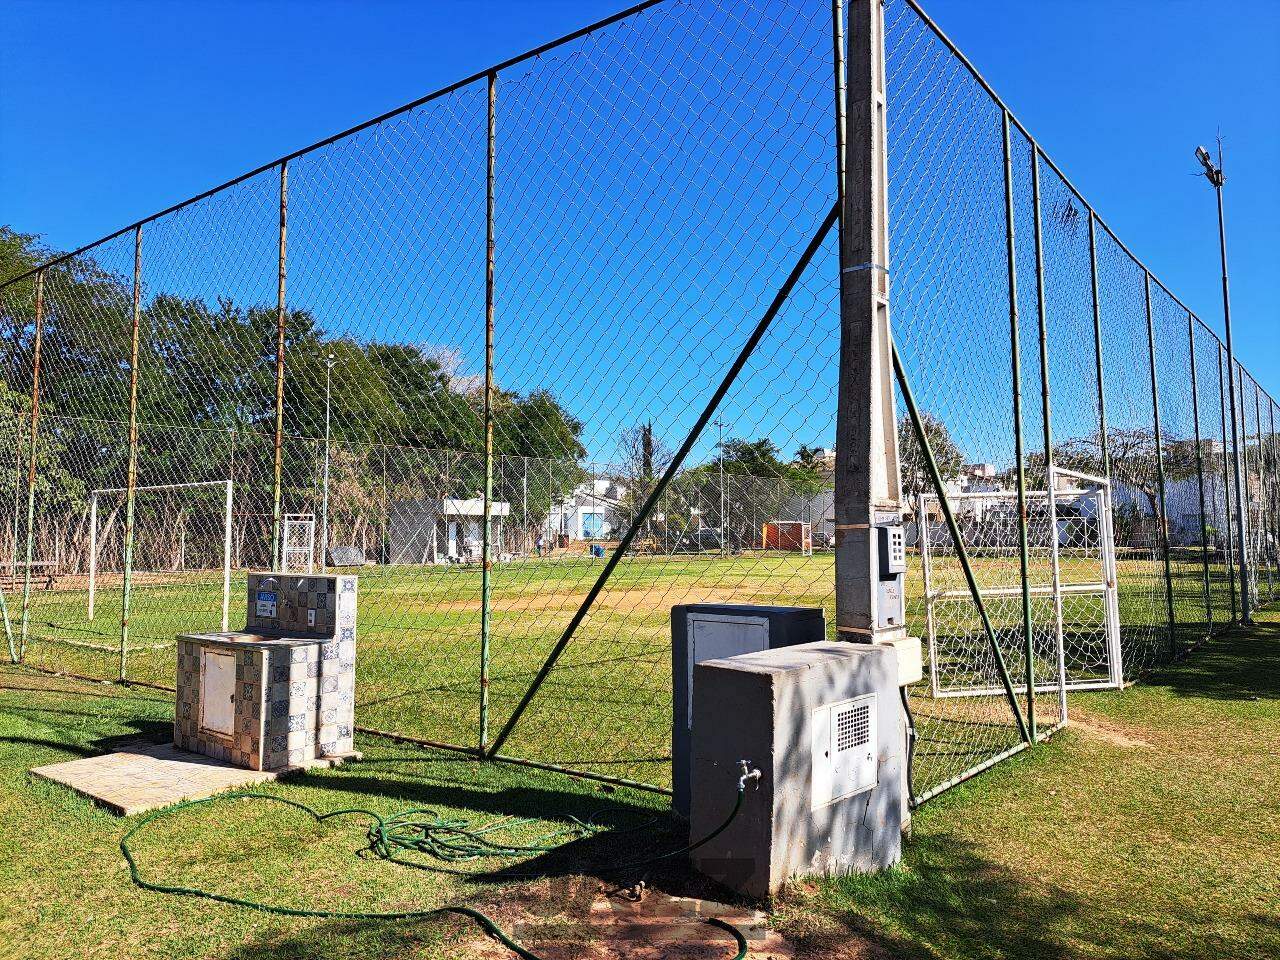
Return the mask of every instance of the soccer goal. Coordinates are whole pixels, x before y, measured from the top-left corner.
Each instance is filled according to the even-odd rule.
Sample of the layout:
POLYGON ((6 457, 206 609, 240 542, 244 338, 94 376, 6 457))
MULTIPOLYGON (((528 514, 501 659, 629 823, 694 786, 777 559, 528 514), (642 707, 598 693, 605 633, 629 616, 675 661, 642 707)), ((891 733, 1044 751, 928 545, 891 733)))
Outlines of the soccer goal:
POLYGON ((792 552, 798 552, 806 556, 811 556, 813 551, 812 530, 811 523, 803 521, 786 521, 777 520, 766 522, 762 528, 762 549, 792 552))
MULTIPOLYGON (((135 568, 142 566, 159 575, 180 576, 189 571, 210 569, 211 551, 219 553, 222 579, 221 614, 222 631, 229 629, 233 499, 233 482, 224 480, 138 486, 134 488, 135 510, 141 513, 153 497, 166 496, 173 508, 158 515, 157 522, 164 525, 164 530, 140 530, 135 520, 135 568), (209 530, 202 539, 210 542, 198 545, 192 542, 186 518, 197 505, 208 502, 208 494, 200 496, 202 490, 222 494, 215 506, 205 506, 206 512, 215 510, 221 527, 216 537, 209 530), (163 533, 164 542, 163 559, 157 542, 163 533)), ((88 619, 94 620, 99 576, 102 569, 100 503, 128 495, 128 488, 101 488, 91 491, 89 500, 88 619)), ((119 511, 118 505, 111 513, 113 525, 119 511)))
MULTIPOLYGON (((1056 467, 1050 489, 1025 493, 1028 560, 1026 589, 1032 615, 1033 674, 1036 693, 1119 688, 1124 682, 1119 615, 1111 485, 1106 479, 1056 467)), ((931 692, 934 697, 988 696, 1001 694, 969 590, 960 575, 955 548, 941 519, 935 495, 921 495, 918 506, 919 544, 922 565, 931 692)), ((952 494, 953 507, 990 615, 1002 640, 1010 645, 1009 656, 1017 661, 1023 630, 1022 582, 1019 575, 1020 527, 1016 492, 998 491, 952 494)))
POLYGON ((298 572, 315 573, 315 516, 311 513, 290 513, 285 515, 281 531, 282 540, 280 554, 283 573, 298 572))

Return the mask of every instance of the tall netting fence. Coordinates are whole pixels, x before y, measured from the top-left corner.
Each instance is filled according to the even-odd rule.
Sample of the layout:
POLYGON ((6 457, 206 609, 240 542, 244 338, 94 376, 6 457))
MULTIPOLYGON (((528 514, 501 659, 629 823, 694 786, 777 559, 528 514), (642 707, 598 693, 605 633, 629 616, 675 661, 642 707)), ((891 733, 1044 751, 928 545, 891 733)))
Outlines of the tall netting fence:
MULTIPOLYGON (((1027 716, 1041 733, 1065 719, 1065 691, 1122 685, 1179 656, 1240 615, 1228 359, 1218 339, 1133 256, 961 55, 912 0, 891 0, 884 6, 887 73, 891 305, 894 331, 983 596, 997 644, 985 634, 977 604, 957 574, 956 550, 924 475, 917 439, 905 430, 900 437, 904 497, 918 504, 912 538, 919 554, 912 631, 926 638, 926 685, 912 688, 918 742, 914 773, 916 795, 925 797, 1020 747, 1022 738, 996 672, 1002 658, 1027 716)), ((1251 598, 1265 604, 1275 591, 1275 446, 1271 399, 1237 363, 1237 404, 1251 598)))
MULTIPOLYGON (((297 154, 0 286, 4 379, 0 394, 0 556, 12 659, 92 677, 171 685, 175 633, 240 626, 249 569, 360 573, 357 720, 366 728, 665 788, 670 785, 671 606, 696 601, 822 606, 834 625, 834 450, 840 330, 832 5, 824 0, 665 0, 617 18, 297 154)), ((1066 691, 1128 682, 1238 617, 1229 385, 1237 387, 1252 598, 1265 603, 1278 588, 1275 405, 1204 327, 1132 256, 912 2, 885 5, 891 298, 894 334, 945 489, 929 484, 921 438, 903 417, 898 435, 910 550, 909 627, 927 642, 926 682, 915 688, 914 796, 922 800, 1007 755, 1066 720, 1066 691), (958 572, 960 546, 972 558, 993 637, 958 572), (940 492, 958 515, 962 544, 940 523, 940 492)))

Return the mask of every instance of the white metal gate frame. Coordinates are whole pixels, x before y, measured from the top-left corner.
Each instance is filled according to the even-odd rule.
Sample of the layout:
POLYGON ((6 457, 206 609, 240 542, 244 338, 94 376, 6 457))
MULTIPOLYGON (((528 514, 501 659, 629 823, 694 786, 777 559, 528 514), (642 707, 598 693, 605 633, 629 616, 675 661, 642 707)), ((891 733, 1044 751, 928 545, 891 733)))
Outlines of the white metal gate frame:
MULTIPOLYGON (((1027 500, 1041 498, 1048 508, 1049 526, 1050 583, 1026 585, 1029 597, 1049 597, 1053 605, 1053 630, 1057 675, 1053 682, 1034 683, 1035 693, 1059 693, 1060 716, 1066 717, 1066 691, 1113 689, 1123 687, 1123 663, 1121 646, 1111 484, 1104 478, 1055 466, 1048 491, 1027 491, 1027 500), (1063 597, 1073 595, 1100 595, 1103 599, 1103 619, 1108 675, 1106 679, 1070 679, 1067 668, 1063 605, 1063 597), (1093 500, 1098 520, 1100 580, 1063 582, 1060 552, 1061 530, 1058 521, 1058 499, 1093 500), (1067 480, 1073 485, 1058 488, 1058 478, 1067 480)), ((929 651, 931 696, 939 698, 1003 695, 1002 686, 943 686, 938 670, 937 607, 940 600, 972 600, 968 588, 934 589, 927 506, 937 496, 920 494, 918 506, 918 540, 923 572, 926 625, 929 651)), ((1016 512, 1016 493, 1005 491, 948 494, 950 500, 1010 501, 1016 512)), ((1021 597, 1023 586, 983 587, 984 598, 1021 597)))
MULTIPOLYGON (((223 545, 221 619, 221 628, 225 633, 229 628, 231 555, 232 549, 233 480, 220 480, 148 485, 134 487, 135 495, 164 490, 177 490, 213 487, 226 489, 223 510, 223 545)), ((90 491, 89 512, 89 546, 87 620, 93 621, 95 614, 97 586, 98 550, 98 505, 100 496, 128 494, 128 488, 101 488, 90 491)))

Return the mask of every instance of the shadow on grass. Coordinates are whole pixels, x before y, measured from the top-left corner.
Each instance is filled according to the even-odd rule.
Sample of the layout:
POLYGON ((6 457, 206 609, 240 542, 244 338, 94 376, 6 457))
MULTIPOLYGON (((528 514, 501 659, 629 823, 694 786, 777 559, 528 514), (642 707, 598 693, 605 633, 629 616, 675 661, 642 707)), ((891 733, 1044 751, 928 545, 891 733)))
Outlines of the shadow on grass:
POLYGON ((920 958, 944 956, 1057 960, 1067 954, 1060 940, 1049 932, 1054 925, 1084 909, 1082 903, 1058 890, 1030 888, 1021 876, 980 856, 973 844, 948 834, 912 838, 907 864, 882 874, 854 876, 823 882, 817 905, 806 900, 798 904, 800 915, 822 913, 833 922, 816 932, 797 932, 794 936, 799 957, 839 956, 841 946, 849 941, 866 943, 869 957, 920 958))
MULTIPOLYGON (((47 737, 0 736, 0 746, 30 747, 87 757, 113 752, 127 744, 142 741, 161 743, 172 740, 172 721, 43 707, 18 707, 6 705, 0 708, 0 717, 11 717, 35 723, 49 733, 47 737), (104 726, 114 731, 108 735, 98 735, 104 726), (79 722, 69 718, 85 718, 79 722)), ((52 759, 43 762, 56 762, 52 759)))
POLYGON ((1280 623, 1259 622, 1250 628, 1232 630, 1204 643, 1179 663, 1157 672, 1146 682, 1168 687, 1180 695, 1228 700, 1274 699, 1280 696, 1280 623))
MULTIPOLYGON (((574 875, 598 875, 602 880, 620 877, 617 865, 682 847, 687 839, 684 827, 664 810, 629 801, 616 791, 582 786, 572 791, 541 785, 555 782, 556 774, 531 773, 508 765, 448 757, 449 772, 432 772, 436 760, 404 761, 406 769, 377 773, 360 771, 369 764, 364 761, 329 772, 291 778, 290 783, 349 793, 356 797, 393 797, 405 808, 475 811, 478 822, 500 818, 549 820, 551 825, 581 822, 607 828, 600 833, 568 843, 507 868, 466 872, 475 883, 529 878, 530 873, 545 878, 574 875), (458 760, 466 761, 470 767, 459 767, 458 760)), ((671 871, 646 865, 645 869, 632 871, 631 883, 643 874, 667 876, 671 871)), ((419 861, 430 868, 435 862, 425 858, 419 861)))
POLYGON ((335 920, 323 921, 295 930, 267 934, 253 941, 241 945, 226 955, 227 960, 363 960, 429 957, 433 955, 432 947, 446 935, 450 937, 464 935, 462 921, 439 919, 418 919, 397 921, 367 921, 335 920))
MULTIPOLYGON (((803 897, 786 912, 802 915, 820 913, 834 922, 817 931, 783 929, 795 942, 798 958, 819 957, 920 958, 982 958, 986 960, 1054 960, 1122 955, 1133 960, 1214 960, 1231 954, 1231 946, 1207 929, 1197 930, 1191 921, 1164 927, 1112 910, 1100 911, 1097 903, 1046 884, 1029 883, 1025 875, 983 857, 976 845, 950 833, 912 839, 905 866, 881 874, 858 876, 823 882, 816 904, 803 897), (850 941, 866 944, 862 952, 842 952, 850 941)), ((1259 918, 1257 923, 1265 927, 1277 921, 1259 918)))
POLYGON ((0 749, 6 746, 23 747, 30 747, 73 754, 81 758, 97 755, 100 751, 96 748, 84 747, 71 743, 37 738, 17 736, 0 736, 0 749))

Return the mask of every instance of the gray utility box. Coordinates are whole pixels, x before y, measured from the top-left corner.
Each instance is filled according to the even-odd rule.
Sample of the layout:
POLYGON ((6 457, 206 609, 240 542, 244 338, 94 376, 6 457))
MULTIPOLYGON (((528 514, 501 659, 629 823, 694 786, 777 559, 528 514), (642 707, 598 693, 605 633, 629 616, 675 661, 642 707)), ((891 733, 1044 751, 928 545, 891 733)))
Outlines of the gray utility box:
POLYGON ((327 765, 358 757, 354 749, 354 714, 357 577, 349 575, 331 576, 252 572, 248 578, 248 606, 244 631, 178 636, 175 745, 250 769, 277 771, 327 765))
POLYGON ((705 837, 724 822, 735 802, 740 759, 749 761, 764 774, 757 784, 748 784, 741 811, 727 829, 691 854, 698 871, 749 897, 770 897, 790 878, 802 875, 865 872, 888 868, 900 858, 904 777, 904 743, 897 677, 897 651, 891 646, 824 641, 705 662, 695 666, 690 837, 705 837))
POLYGON ((825 620, 822 608, 728 604, 692 604, 673 606, 671 615, 673 704, 672 745, 673 810, 687 820, 690 812, 690 737, 693 698, 692 689, 693 668, 695 663, 825 639, 825 620))

